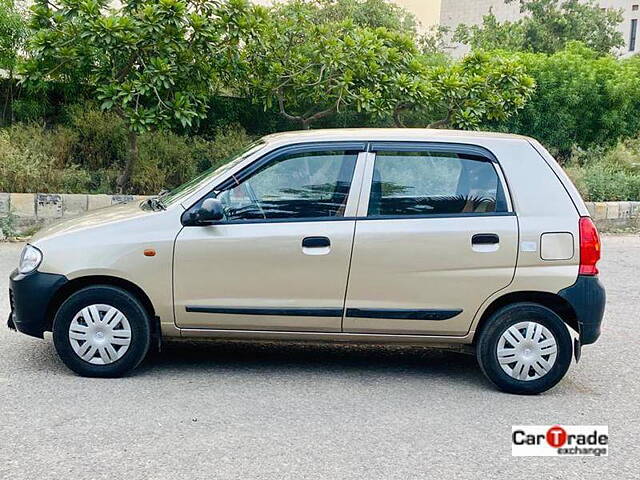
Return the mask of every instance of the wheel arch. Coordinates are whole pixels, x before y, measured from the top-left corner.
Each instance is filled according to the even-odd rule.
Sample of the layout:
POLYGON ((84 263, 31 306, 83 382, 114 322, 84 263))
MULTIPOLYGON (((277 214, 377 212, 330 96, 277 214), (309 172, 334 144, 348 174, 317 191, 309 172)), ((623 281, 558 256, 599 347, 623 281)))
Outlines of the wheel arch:
POLYGON ((51 331, 55 314, 64 301, 74 293, 86 287, 101 285, 106 285, 118 287, 126 291, 136 297, 142 304, 152 321, 151 329, 154 333, 158 321, 154 306, 147 294, 139 286, 132 282, 118 277, 105 275, 92 275, 75 278, 64 284, 54 295, 47 306, 46 317, 47 321, 46 330, 51 331))
POLYGON ((495 312, 504 307, 511 304, 523 302, 533 302, 548 308, 558 315, 566 324, 578 333, 580 330, 576 312, 569 302, 557 294, 548 292, 534 291, 518 291, 508 293, 492 301, 482 314, 480 319, 476 327, 473 342, 475 344, 482 330, 487 324, 490 318, 495 312))

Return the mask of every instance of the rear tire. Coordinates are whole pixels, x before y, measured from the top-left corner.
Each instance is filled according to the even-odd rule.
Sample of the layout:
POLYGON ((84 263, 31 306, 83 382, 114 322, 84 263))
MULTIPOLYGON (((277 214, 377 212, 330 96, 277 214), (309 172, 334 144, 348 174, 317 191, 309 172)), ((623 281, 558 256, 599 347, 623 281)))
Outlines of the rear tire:
POLYGON ((150 324, 147 312, 137 298, 121 288, 105 285, 84 288, 72 294, 59 308, 53 322, 53 338, 56 351, 67 367, 80 375, 90 377, 119 377, 134 369, 144 358, 150 346, 150 324))
POLYGON ((490 317, 481 332, 476 347, 476 354, 478 362, 485 376, 501 390, 509 393, 520 394, 538 394, 555 386, 565 375, 571 363, 573 351, 572 338, 565 323, 555 312, 541 305, 533 303, 516 303, 500 309, 490 317))

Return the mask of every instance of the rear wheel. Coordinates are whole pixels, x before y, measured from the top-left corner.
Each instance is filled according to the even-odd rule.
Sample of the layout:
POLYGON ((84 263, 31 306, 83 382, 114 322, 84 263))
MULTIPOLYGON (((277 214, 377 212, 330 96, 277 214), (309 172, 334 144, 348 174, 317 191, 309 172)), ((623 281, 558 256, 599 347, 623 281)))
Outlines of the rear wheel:
POLYGON ((553 311, 541 305, 530 303, 517 303, 503 308, 492 315, 481 332, 477 344, 476 355, 482 371, 498 388, 506 392, 521 394, 535 394, 543 392, 555 386, 565 375, 571 363, 573 348, 570 334, 563 320, 553 311))
POLYGON ((72 294, 61 306, 55 316, 53 327, 54 345, 60 357, 69 368, 80 375, 94 377, 116 377, 121 376, 136 367, 142 360, 147 352, 150 342, 150 325, 147 313, 137 298, 121 288, 106 285, 88 287, 72 294))

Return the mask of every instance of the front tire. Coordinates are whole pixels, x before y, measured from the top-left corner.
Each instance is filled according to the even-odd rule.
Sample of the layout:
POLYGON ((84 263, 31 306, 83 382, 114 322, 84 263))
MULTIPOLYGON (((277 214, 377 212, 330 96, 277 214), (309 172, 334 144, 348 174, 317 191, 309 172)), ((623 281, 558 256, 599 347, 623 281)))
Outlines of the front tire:
POLYGON ((571 336, 565 323, 555 312, 541 305, 533 303, 518 303, 504 307, 493 314, 488 320, 481 332, 476 347, 477 360, 485 376, 501 390, 509 393, 522 394, 538 394, 555 386, 565 375, 571 363, 573 348, 571 336))
POLYGON ((147 353, 150 343, 150 324, 147 312, 137 298, 121 288, 105 285, 84 288, 72 294, 59 308, 53 322, 53 338, 56 351, 67 367, 80 375, 90 377, 119 377, 138 366, 147 353))

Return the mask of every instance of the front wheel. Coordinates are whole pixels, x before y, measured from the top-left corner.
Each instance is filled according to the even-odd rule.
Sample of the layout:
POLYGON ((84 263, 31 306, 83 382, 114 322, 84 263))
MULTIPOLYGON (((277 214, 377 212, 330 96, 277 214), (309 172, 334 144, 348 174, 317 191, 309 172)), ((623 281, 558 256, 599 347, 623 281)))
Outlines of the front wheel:
POLYGON ((84 288, 73 294, 61 305, 55 316, 53 324, 53 341, 58 354, 67 367, 82 376, 95 377, 119 377, 136 367, 146 355, 150 344, 150 326, 147 312, 137 299, 127 291, 116 287, 104 285, 84 288))
POLYGON ((573 349, 571 336, 565 323, 555 312, 541 305, 532 303, 517 303, 501 309, 492 315, 481 332, 476 347, 477 358, 483 372, 499 389, 509 393, 524 394, 535 394, 543 392, 555 386, 565 375, 571 363, 573 349))

